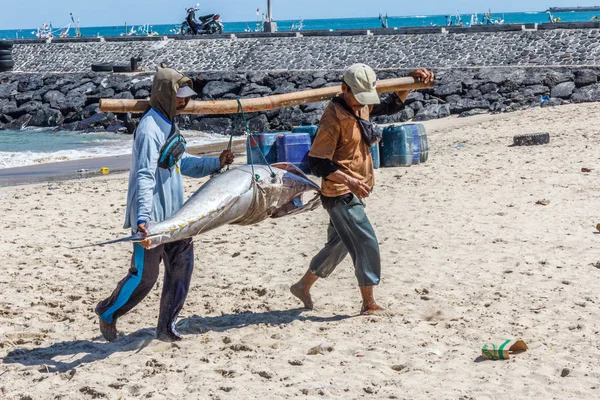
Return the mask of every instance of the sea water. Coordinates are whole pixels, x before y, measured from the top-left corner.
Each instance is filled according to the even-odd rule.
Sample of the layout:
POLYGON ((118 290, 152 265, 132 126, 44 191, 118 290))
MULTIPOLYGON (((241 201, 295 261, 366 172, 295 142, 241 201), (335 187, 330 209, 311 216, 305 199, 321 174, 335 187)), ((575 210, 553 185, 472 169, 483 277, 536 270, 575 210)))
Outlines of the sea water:
MULTIPOLYGON (((0 168, 7 168, 52 162, 64 161, 95 157, 100 157, 130 154, 132 145, 132 135, 103 132, 97 133, 87 133, 60 131, 54 131, 46 129, 26 129, 21 131, 14 131, 8 130, 0 131, 0 168)), ((182 131, 187 141, 189 146, 198 146, 212 143, 228 141, 228 137, 220 135, 212 135, 194 131, 182 131)))
MULTIPOLYGON (((366 18, 311 19, 303 21, 303 30, 332 30, 355 29, 368 29, 381 28, 381 21, 376 17, 366 18)), ((389 16, 388 28, 394 28, 429 26, 446 26, 446 15, 418 15, 416 16, 389 16)), ((542 11, 532 11, 530 12, 509 13, 495 12, 491 16, 495 19, 503 19, 505 24, 516 23, 520 24, 527 23, 549 23, 549 15, 542 11)), ((121 26, 81 27, 82 36, 119 36, 132 28, 130 24, 128 27, 121 26)), ((569 12, 565 13, 553 13, 554 17, 561 18, 562 22, 582 22, 589 21, 600 12, 569 12)), ((16 30, 0 30, 0 39, 35 38, 36 27, 32 27, 16 30)), ((254 30, 262 23, 255 21, 247 21, 243 22, 224 22, 224 32, 242 32, 247 29, 254 30)), ((178 34, 185 15, 183 15, 178 23, 152 25, 152 30, 161 35, 178 34)), ((277 20, 279 31, 289 31, 293 25, 297 26, 301 16, 296 20, 277 20)), ((472 14, 460 14, 464 24, 468 26, 472 14)), ((483 21, 483 13, 488 10, 482 7, 478 14, 479 21, 483 21)), ((61 28, 59 24, 54 24, 55 29, 61 28)), ((456 24, 456 16, 451 14, 453 20, 456 24)), ((142 25, 134 25, 135 29, 140 28, 142 25)), ((74 35, 72 28, 70 37, 74 35)), ((69 21, 65 21, 65 27, 69 21)))

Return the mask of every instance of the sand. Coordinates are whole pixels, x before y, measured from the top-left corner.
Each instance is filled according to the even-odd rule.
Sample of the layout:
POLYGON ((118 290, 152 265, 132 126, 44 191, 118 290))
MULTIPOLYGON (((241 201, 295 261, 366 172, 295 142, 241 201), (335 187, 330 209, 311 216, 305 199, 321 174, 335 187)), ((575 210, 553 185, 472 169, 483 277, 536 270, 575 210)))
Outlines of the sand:
MULTIPOLYGON (((190 293, 178 324, 186 339, 174 345, 153 340, 161 284, 132 312, 119 320, 120 340, 107 344, 99 336, 94 304, 109 295, 128 268, 130 249, 127 244, 77 251, 67 247, 122 236, 127 179, 125 174, 0 189, 1 264, 0 291, 0 399, 266 399, 285 398, 462 399, 590 399, 600 397, 599 300, 600 255, 595 248, 600 238, 595 232, 599 199, 600 104, 587 104, 460 119, 452 118, 427 123, 431 150, 427 165, 376 170, 377 188, 367 202, 367 212, 377 232, 383 259, 383 279, 375 294, 390 315, 359 317, 360 298, 350 260, 344 261, 329 279, 318 281, 313 291, 316 310, 305 311, 287 289, 303 274, 311 258, 324 242, 328 215, 322 210, 248 227, 223 227, 195 239, 196 265, 190 293), (530 350, 507 361, 481 361, 478 357, 484 342, 522 337, 530 350), (515 134, 550 131, 551 144, 532 147, 509 147, 515 134), (320 354, 307 354, 317 346, 320 354)), ((186 179, 188 195, 205 180, 186 179)))

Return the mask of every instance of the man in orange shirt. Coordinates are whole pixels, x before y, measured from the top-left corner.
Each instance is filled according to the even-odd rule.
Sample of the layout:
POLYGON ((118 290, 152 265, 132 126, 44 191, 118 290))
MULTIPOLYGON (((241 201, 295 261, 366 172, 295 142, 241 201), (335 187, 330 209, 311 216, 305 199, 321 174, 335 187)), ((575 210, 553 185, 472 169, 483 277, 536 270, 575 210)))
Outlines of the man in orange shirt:
MULTIPOLYGON (((354 64, 346 69, 343 74, 342 94, 332 100, 324 112, 309 157, 312 172, 322 178, 322 202, 330 217, 327 242, 324 247, 312 260, 308 270, 299 282, 290 288, 292 294, 299 298, 309 310, 314 307, 309 289, 320 277, 324 278, 330 275, 347 254, 351 255, 362 298, 361 314, 371 314, 382 309, 374 300, 373 289, 380 282, 380 258, 378 242, 372 226, 365 213, 363 199, 369 196, 374 186, 374 173, 370 147, 381 139, 379 128, 369 122, 370 117, 395 114, 402 110, 409 91, 396 92, 381 101, 376 89, 376 73, 366 64, 354 64)), ((433 72, 420 68, 408 74, 426 83, 434 81, 433 72)))

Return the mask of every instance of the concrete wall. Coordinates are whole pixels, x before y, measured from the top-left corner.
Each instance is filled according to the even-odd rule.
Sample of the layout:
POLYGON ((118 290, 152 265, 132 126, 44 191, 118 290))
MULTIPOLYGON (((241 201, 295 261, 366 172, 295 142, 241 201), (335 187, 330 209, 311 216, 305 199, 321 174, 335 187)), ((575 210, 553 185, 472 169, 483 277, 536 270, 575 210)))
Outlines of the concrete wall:
POLYGON ((541 29, 533 31, 507 31, 477 32, 476 28, 452 28, 448 34, 392 34, 345 36, 329 36, 232 39, 162 40, 156 37, 152 40, 134 41, 96 42, 56 41, 52 44, 23 42, 14 46, 15 72, 54 72, 73 73, 90 71, 90 64, 104 62, 127 64, 132 56, 142 57, 141 68, 152 72, 161 61, 182 71, 227 71, 338 70, 356 62, 364 62, 379 70, 426 66, 430 68, 502 66, 571 65, 600 65, 600 29, 541 29))

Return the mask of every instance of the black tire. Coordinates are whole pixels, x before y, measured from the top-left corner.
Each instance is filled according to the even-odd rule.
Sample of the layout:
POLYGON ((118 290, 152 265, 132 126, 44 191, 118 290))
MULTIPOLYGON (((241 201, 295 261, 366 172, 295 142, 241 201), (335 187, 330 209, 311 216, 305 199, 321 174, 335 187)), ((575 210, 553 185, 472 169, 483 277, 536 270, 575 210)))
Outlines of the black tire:
POLYGON ((14 65, 14 61, 4 61, 0 60, 0 71, 9 71, 13 69, 14 65))
POLYGON ((112 72, 113 70, 113 65, 108 63, 102 63, 100 64, 92 64, 91 66, 91 70, 95 72, 112 72))
POLYGON ((0 57, 5 56, 12 56, 12 51, 10 50, 0 50, 0 57))
POLYGON ((9 42, 7 42, 0 40, 0 50, 12 50, 13 44, 9 42))
POLYGON ((534 133, 536 134, 517 135, 513 137, 513 142, 515 146, 520 146, 537 145, 548 144, 550 140, 549 133, 534 133))
POLYGON ((118 73, 128 73, 132 72, 131 65, 114 65, 113 68, 113 72, 118 73))
POLYGON ((0 55, 0 61, 13 61, 13 59, 11 55, 0 55))

